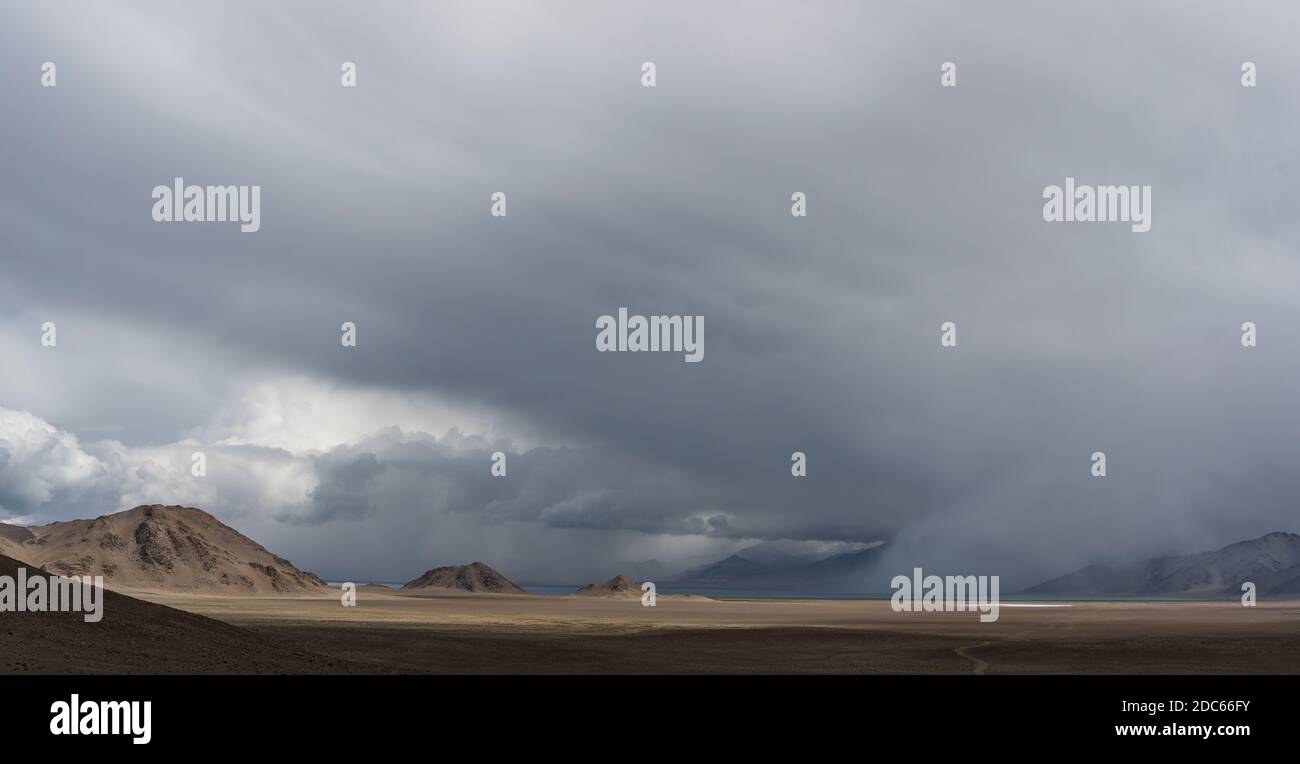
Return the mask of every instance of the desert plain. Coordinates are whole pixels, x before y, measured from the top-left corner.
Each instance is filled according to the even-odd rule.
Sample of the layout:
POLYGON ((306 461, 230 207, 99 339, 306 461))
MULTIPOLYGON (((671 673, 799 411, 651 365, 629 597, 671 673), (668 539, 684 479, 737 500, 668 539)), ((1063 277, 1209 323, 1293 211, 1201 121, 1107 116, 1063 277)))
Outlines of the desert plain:
POLYGON ((1300 601, 1263 602, 1251 609, 1234 602, 1073 602, 1050 606, 1003 603, 997 622, 981 623, 975 612, 896 613, 885 600, 687 599, 661 596, 652 609, 634 598, 476 594, 409 594, 363 586, 354 607, 342 607, 337 591, 328 595, 247 598, 137 591, 132 596, 227 623, 296 654, 324 657, 317 669, 367 673, 654 674, 737 673, 1073 674, 1300 673, 1300 601))

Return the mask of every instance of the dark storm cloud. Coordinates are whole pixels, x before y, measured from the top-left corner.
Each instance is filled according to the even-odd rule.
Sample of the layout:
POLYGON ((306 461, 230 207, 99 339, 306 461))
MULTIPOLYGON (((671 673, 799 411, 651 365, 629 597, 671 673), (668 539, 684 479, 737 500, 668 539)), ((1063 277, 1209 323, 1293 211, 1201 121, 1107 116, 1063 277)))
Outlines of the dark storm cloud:
POLYGON ((332 454, 315 458, 315 472, 320 482, 308 494, 315 511, 309 516, 311 521, 322 522, 338 518, 361 519, 374 513, 377 509, 374 494, 374 481, 385 470, 373 453, 363 453, 358 455, 341 458, 332 454))
MULTIPOLYGON (((416 510, 424 496, 481 521, 733 537, 894 540, 895 555, 1039 574, 1120 546, 1142 552, 1219 543, 1294 524, 1294 379, 1300 343, 1295 183, 1298 64, 1288 32, 1299 14, 1289 5, 1021 3, 518 5, 221 6, 13 7, 1 32, 4 270, 0 294, 16 311, 71 311, 139 326, 141 342, 162 325, 186 342, 131 350, 220 372, 219 356, 247 368, 286 369, 340 382, 421 392, 505 412, 571 449, 536 449, 512 458, 508 483, 487 480, 487 447, 442 453, 428 443, 347 448, 314 458, 320 482, 301 521, 316 523, 416 510), (1153 230, 1043 224, 1041 190, 1070 174, 1085 182, 1153 185, 1153 230), (149 190, 180 175, 192 182, 261 184, 262 230, 151 223, 149 190), (594 352, 595 318, 623 306, 634 312, 705 315, 706 359, 594 352), (1236 328, 1246 319, 1260 324, 1261 348, 1243 351, 1236 328), (1108 451, 1112 477, 1088 480, 1088 455, 1108 451), (337 328, 346 319, 359 324, 359 347, 341 351, 337 328), (957 321, 959 348, 939 350, 938 325, 957 321), (43 60, 59 62, 58 89, 36 85, 43 60), (357 61, 359 88, 338 87, 341 61, 357 61), (1238 85, 1243 60, 1260 64, 1260 88, 1238 85), (791 451, 809 453, 809 477, 789 478, 791 451), (489 193, 508 193, 509 217, 488 216, 489 193), (958 88, 939 88, 939 64, 958 63, 958 88), (639 87, 641 61, 657 62, 659 87, 639 87), (808 193, 809 217, 790 218, 794 190, 808 193)), ((109 411, 128 443, 194 426, 181 395, 160 409, 122 384, 83 405, 109 411)))
MULTIPOLYGON (((440 440, 427 436, 412 436, 390 428, 358 443, 339 447, 311 459, 318 484, 310 493, 307 507, 287 510, 282 518, 293 523, 315 524, 338 520, 373 520, 390 510, 465 514, 490 525, 524 521, 554 528, 582 528, 730 538, 845 538, 853 541, 875 538, 887 529, 819 524, 816 518, 789 518, 780 513, 769 514, 737 500, 738 491, 721 483, 714 485, 668 466, 648 467, 644 462, 631 462, 621 453, 589 448, 533 448, 520 453, 506 453, 507 479, 492 478, 488 469, 496 447, 452 432, 440 440)), ((778 491, 780 481, 770 481, 771 490, 778 491)))

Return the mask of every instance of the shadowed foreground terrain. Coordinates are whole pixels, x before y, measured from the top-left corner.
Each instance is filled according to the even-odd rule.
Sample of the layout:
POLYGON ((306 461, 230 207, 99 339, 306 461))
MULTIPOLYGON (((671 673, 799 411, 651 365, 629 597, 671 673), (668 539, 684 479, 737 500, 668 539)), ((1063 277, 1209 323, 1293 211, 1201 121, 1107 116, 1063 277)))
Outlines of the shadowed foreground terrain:
MULTIPOLYGON (((105 590, 102 622, 86 623, 80 612, 0 612, 0 673, 138 673, 161 674, 348 673, 371 670, 333 658, 309 654, 298 645, 194 614, 105 590)), ((20 563, 0 555, 0 575, 15 576, 20 563)), ((29 576, 36 575, 40 569, 25 565, 29 576)))

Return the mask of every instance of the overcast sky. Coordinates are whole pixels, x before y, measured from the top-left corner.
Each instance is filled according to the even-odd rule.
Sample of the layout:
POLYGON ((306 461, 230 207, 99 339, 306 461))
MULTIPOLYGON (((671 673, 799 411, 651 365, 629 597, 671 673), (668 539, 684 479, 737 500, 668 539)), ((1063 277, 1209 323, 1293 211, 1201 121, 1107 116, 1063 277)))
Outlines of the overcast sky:
POLYGON ((1297 182, 1300 7, 1292 3, 1093 2, 613 3, 3 3, 0 46, 0 519, 31 523, 98 515, 147 502, 199 505, 298 564, 332 578, 407 580, 430 567, 480 559, 525 582, 583 582, 613 575, 622 560, 704 561, 763 540, 888 542, 890 573, 921 565, 939 573, 1002 574, 1005 587, 1026 585, 1102 557, 1197 551, 1276 530, 1299 530, 1300 233, 1297 182), (594 320, 623 306, 635 313, 705 316, 705 361, 691 364, 675 353, 596 353, 594 320), (1151 185, 1153 226, 1044 223, 1042 189, 1070 175, 1080 183, 1151 185), (261 185, 261 226, 153 223, 151 189, 178 176, 190 183, 261 185), (508 452, 507 478, 489 476, 492 451, 508 452), (358 88, 340 87, 341 62, 356 61, 358 88), (956 322, 958 347, 940 348, 939 325, 956 322), (793 450, 808 453, 808 477, 790 477, 793 450), (493 191, 508 194, 507 218, 488 215, 493 191), (208 453, 208 476, 190 476, 190 453, 208 453), (1259 347, 1242 348, 1241 322, 1257 323, 1259 347), (1107 452, 1107 478, 1090 477, 1092 452, 1107 452), (341 322, 357 323, 358 347, 340 346, 341 322), (792 192, 808 194, 807 218, 790 216, 792 192), (1242 61, 1258 64, 1258 87, 1241 86, 1242 61), (957 88, 939 86, 943 62, 957 63, 957 88), (44 61, 57 63, 57 87, 39 85, 44 61), (58 347, 41 347, 43 322, 56 322, 58 347), (641 87, 643 61, 657 64, 657 87, 641 87))

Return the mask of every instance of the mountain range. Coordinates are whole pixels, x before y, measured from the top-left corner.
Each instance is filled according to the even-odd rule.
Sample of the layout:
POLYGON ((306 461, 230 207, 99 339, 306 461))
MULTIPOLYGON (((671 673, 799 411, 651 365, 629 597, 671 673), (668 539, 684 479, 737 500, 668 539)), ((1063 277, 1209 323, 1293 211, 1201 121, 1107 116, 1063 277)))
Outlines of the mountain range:
POLYGON ((1243 582, 1254 582, 1257 594, 1292 595, 1300 593, 1300 534, 1274 532, 1255 539, 1234 543, 1217 550, 1193 554, 1156 557, 1134 563, 1114 565, 1094 564, 1026 589, 1025 594, 1172 595, 1241 595, 1243 582))
POLYGON ((879 545, 826 556, 798 555, 767 545, 757 545, 731 555, 721 560, 683 573, 663 583, 668 586, 709 589, 793 591, 861 592, 870 590, 871 575, 882 554, 883 546, 879 545))
MULTIPOLYGON (((199 509, 193 507, 148 505, 92 519, 23 526, 0 523, 0 554, 61 575, 103 576, 110 588, 213 594, 314 594, 327 590, 323 579, 297 567, 199 509)), ((1257 595, 1300 595, 1300 534, 1275 532, 1214 550, 1184 555, 1170 555, 1133 562, 1096 563, 1025 589, 1022 593, 1036 595, 1102 595, 1239 596, 1243 582, 1254 582, 1257 595)), ((657 559, 639 563, 607 583, 584 588, 583 594, 638 593, 628 586, 650 579, 662 587, 848 593, 883 591, 889 576, 879 567, 885 547, 878 545, 836 552, 841 547, 764 541, 715 562, 671 576, 657 559)), ((407 593, 457 592, 525 594, 524 590, 485 563, 435 567, 401 587, 407 593)))

